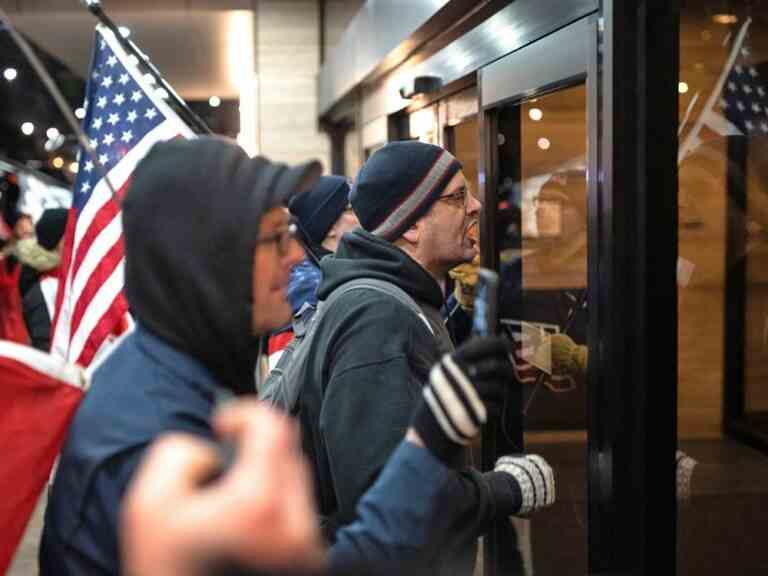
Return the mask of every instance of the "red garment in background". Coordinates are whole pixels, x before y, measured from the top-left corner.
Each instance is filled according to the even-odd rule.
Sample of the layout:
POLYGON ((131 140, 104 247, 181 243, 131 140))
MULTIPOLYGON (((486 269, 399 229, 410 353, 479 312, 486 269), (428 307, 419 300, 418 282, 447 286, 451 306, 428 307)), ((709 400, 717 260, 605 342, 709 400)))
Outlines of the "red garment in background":
POLYGON ((0 574, 5 574, 31 515, 47 481, 66 435, 69 424, 83 396, 87 384, 82 370, 48 354, 20 344, 0 341, 0 453, 3 459, 0 472, 0 574))
POLYGON ((16 263, 9 270, 5 259, 0 259, 0 339, 25 344, 29 344, 29 338, 23 318, 22 301, 19 289, 19 278, 21 271, 21 265, 16 263))

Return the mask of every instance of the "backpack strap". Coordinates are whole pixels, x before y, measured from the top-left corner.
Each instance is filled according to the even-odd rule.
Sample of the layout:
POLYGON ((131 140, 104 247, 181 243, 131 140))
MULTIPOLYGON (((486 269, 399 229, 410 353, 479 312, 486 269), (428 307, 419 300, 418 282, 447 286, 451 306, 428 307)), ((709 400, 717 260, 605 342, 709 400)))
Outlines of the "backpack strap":
POLYGON ((387 294, 401 303, 418 316, 433 337, 437 340, 442 352, 452 350, 452 344, 448 333, 443 324, 438 311, 420 307, 412 297, 399 287, 389 281, 373 278, 358 278, 347 282, 333 290, 326 300, 319 301, 313 315, 309 309, 308 319, 295 332, 294 338, 284 350, 280 359, 259 390, 259 398, 273 406, 284 410, 291 414, 297 413, 309 347, 324 316, 342 296, 355 290, 372 290, 387 294))

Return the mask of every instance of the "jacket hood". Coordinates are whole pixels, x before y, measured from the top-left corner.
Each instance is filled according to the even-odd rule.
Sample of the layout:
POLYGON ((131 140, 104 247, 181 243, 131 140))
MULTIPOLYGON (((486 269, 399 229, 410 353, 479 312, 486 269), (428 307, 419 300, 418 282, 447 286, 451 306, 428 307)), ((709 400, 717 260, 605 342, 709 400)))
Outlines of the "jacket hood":
POLYGON ((254 369, 258 351, 258 335, 252 334, 252 265, 261 216, 273 207, 285 203, 290 196, 314 182, 319 171, 317 162, 292 169, 260 158, 251 159, 235 144, 223 139, 206 137, 192 140, 179 140, 156 144, 139 165, 122 205, 125 251, 125 293, 132 313, 140 324, 174 347, 198 359, 228 388, 237 393, 254 392, 254 369))
POLYGON ((444 296, 438 283, 426 270, 401 249, 389 242, 362 229, 357 229, 344 235, 339 243, 336 253, 323 259, 320 265, 323 276, 318 295, 322 301, 339 285, 357 278, 376 278, 390 282, 398 286, 415 299, 439 309, 443 304, 444 296))

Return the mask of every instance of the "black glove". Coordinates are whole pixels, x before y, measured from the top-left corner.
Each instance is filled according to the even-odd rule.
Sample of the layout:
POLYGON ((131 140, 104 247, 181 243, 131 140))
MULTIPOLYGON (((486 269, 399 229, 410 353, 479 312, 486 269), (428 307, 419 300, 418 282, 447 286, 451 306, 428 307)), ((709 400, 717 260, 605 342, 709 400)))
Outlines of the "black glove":
POLYGON ((489 486, 497 517, 517 515, 522 516, 527 515, 538 509, 552 505, 555 501, 556 494, 554 474, 552 468, 540 455, 520 455, 518 456, 503 456, 497 461, 494 471, 483 474, 489 486))
POLYGON ((449 463, 460 448, 467 445, 478 434, 489 414, 500 413, 504 400, 504 389, 516 382, 512 365, 509 359, 511 344, 503 337, 482 337, 471 340, 449 355, 445 355, 431 370, 428 383, 423 390, 423 399, 415 413, 412 424, 429 450, 444 462, 449 463))

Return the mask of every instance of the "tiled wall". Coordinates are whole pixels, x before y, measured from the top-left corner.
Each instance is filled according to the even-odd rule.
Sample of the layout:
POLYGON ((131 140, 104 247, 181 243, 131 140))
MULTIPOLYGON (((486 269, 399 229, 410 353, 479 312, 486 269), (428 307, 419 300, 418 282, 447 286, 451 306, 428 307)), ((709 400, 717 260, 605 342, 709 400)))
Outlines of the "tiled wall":
POLYGON ((275 160, 293 163, 313 158, 320 159, 327 172, 330 162, 329 153, 330 147, 328 137, 319 131, 317 123, 317 76, 319 68, 319 18, 318 3, 314 0, 259 0, 256 6, 256 65, 259 82, 258 113, 257 118, 261 154, 275 160))

